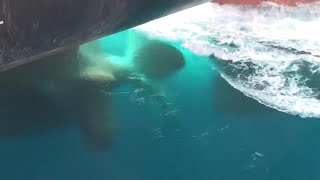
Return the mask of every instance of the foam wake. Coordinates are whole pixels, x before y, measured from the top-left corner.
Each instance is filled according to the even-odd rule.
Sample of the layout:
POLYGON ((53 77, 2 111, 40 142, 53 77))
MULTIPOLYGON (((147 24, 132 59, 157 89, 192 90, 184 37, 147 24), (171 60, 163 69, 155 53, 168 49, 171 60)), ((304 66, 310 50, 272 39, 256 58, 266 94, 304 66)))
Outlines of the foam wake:
POLYGON ((247 95, 270 107, 275 108, 281 111, 305 117, 320 117, 320 39, 318 35, 320 24, 320 3, 316 2, 311 4, 294 7, 279 6, 272 3, 265 3, 258 7, 245 7, 207 3, 149 23, 135 28, 139 31, 143 32, 152 38, 158 38, 181 42, 184 46, 199 55, 211 56, 215 65, 215 69, 219 71, 224 79, 235 88, 247 95))

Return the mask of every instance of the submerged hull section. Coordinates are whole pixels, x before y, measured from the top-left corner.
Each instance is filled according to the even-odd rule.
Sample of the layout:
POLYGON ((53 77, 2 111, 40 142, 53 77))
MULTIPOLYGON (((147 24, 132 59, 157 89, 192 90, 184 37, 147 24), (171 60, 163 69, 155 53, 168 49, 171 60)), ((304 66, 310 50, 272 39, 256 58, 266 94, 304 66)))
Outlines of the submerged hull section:
POLYGON ((42 57, 57 53, 74 46, 135 26, 156 18, 205 2, 205 0, 142 0, 32 0, 28 1, 14 0, 2 0, 0 3, 0 72, 38 59, 42 57))

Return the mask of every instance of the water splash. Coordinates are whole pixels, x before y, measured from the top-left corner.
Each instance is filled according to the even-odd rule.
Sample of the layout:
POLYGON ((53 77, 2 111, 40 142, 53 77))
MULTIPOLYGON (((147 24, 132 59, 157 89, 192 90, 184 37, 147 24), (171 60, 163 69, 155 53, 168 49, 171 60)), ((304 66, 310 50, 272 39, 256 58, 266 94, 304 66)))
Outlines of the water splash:
POLYGON ((213 3, 207 3, 185 11, 139 26, 134 30, 146 33, 151 38, 160 38, 178 42, 198 55, 211 56, 215 65, 215 69, 219 71, 224 79, 236 89, 266 105, 281 111, 305 117, 320 117, 320 64, 320 38, 317 34, 320 26, 320 2, 294 7, 281 6, 271 3, 265 3, 257 7, 246 7, 231 5, 220 5, 213 3))

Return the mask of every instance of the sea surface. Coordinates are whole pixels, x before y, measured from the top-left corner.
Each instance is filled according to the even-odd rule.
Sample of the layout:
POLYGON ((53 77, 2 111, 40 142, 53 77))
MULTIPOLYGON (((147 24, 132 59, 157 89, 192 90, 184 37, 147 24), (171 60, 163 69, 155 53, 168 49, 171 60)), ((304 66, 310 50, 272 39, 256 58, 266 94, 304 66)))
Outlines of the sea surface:
MULTIPOLYGON (((116 130, 113 135, 111 145, 106 151, 94 152, 89 150, 83 141, 82 128, 70 126, 55 128, 46 127, 36 133, 11 137, 0 137, 0 180, 226 180, 320 180, 320 94, 320 4, 316 3, 294 7, 283 7, 270 3, 266 3, 259 7, 238 7, 230 5, 223 6, 207 3, 165 18, 98 40, 102 50, 108 54, 110 58, 120 64, 130 63, 137 49, 150 41, 158 40, 175 47, 182 53, 186 61, 185 67, 171 76, 154 82, 159 91, 160 96, 165 97, 170 103, 169 108, 159 108, 158 102, 150 92, 141 93, 141 88, 127 84, 121 84, 111 93, 116 119, 116 130)), ((28 117, 22 117, 23 121, 28 125, 28 117)))

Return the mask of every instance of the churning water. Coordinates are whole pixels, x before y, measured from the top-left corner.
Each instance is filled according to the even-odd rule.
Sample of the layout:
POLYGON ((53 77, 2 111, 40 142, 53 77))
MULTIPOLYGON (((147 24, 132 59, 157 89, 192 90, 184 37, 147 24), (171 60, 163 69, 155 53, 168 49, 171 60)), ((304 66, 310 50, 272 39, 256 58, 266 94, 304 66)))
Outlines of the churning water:
POLYGON ((199 55, 210 56, 224 79, 236 89, 266 105, 281 111, 306 117, 320 117, 320 111, 320 68, 320 39, 317 35, 320 27, 320 3, 316 3, 294 7, 285 7, 270 3, 264 3, 259 7, 243 7, 231 5, 204 4, 192 9, 150 23, 137 28, 151 36, 182 42, 184 47, 199 55))
MULTIPOLYGON (((116 82, 115 88, 109 88, 107 83, 104 97, 94 93, 102 91, 90 91, 90 94, 73 91, 73 81, 60 82, 61 78, 44 82, 33 91, 25 93, 20 89, 15 89, 20 96, 15 96, 14 101, 7 97, 0 97, 0 180, 7 180, 156 180, 268 180, 299 179, 318 180, 320 176, 320 146, 319 142, 320 128, 320 53, 320 3, 316 3, 294 7, 284 7, 269 3, 265 3, 259 7, 244 7, 207 3, 196 7, 99 40, 90 45, 80 47, 81 53, 90 58, 94 68, 83 73, 89 80, 102 77, 114 80, 113 72, 105 72, 106 68, 116 67, 130 69, 135 61, 152 59, 163 62, 173 57, 182 57, 166 45, 174 47, 184 56, 185 64, 183 68, 167 77, 149 80, 142 75, 134 76, 145 83, 116 82), (112 118, 113 131, 105 133, 104 121, 92 121, 86 118, 88 108, 91 112, 91 118, 104 117, 109 123, 112 118), (88 147, 92 143, 104 144, 104 140, 108 141, 108 147, 104 147, 98 151, 91 151, 88 147), (88 132, 95 135, 95 130, 99 130, 98 136, 88 136, 88 132), (83 105, 83 96, 91 103, 83 105), (101 59, 109 61, 100 66, 101 59), (69 98, 66 89, 71 93, 73 98, 69 98), (102 138, 107 133, 108 139, 102 138)), ((59 75, 61 71, 50 66, 45 68, 59 75)))

